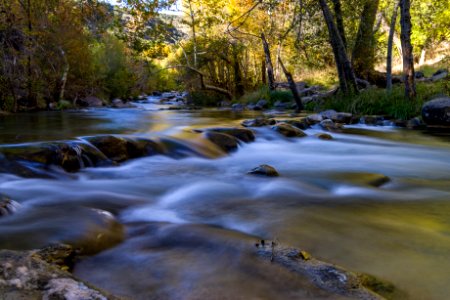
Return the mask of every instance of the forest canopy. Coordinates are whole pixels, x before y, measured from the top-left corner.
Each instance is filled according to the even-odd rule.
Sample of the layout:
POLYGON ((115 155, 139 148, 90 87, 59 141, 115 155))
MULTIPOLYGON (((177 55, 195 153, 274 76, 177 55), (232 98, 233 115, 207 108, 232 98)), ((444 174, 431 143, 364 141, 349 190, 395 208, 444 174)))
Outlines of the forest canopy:
POLYGON ((404 5, 408 5, 412 27, 410 38, 412 63, 418 67, 435 64, 448 64, 450 37, 450 2, 443 0, 398 1, 380 0, 327 1, 323 0, 231 0, 225 1, 205 0, 161 1, 124 0, 116 5, 106 2, 87 0, 2 0, 0 4, 0 109, 11 111, 69 105, 89 96, 95 96, 108 101, 118 98, 126 100, 156 91, 183 90, 200 97, 204 104, 215 105, 223 100, 235 100, 264 86, 273 91, 277 84, 286 81, 286 72, 292 75, 295 81, 303 80, 330 88, 335 85, 344 93, 358 92, 357 80, 386 86, 386 59, 391 23, 393 27, 392 36, 394 73, 402 74, 402 57, 410 48, 402 44, 402 23, 404 5), (398 8, 400 17, 395 23, 391 21, 398 8))

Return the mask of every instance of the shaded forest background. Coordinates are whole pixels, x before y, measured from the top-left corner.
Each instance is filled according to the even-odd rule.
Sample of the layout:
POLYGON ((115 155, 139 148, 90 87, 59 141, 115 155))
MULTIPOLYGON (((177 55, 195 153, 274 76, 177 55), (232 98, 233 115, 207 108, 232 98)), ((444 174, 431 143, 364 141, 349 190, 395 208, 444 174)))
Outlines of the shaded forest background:
MULTIPOLYGON (((166 10, 174 6, 174 1, 147 1, 127 0, 115 6, 109 3, 87 0, 0 0, 0 110, 13 111, 56 107, 61 108, 70 107, 86 97, 95 96, 107 101, 117 98, 128 100, 156 91, 188 91, 194 102, 204 105, 216 105, 225 100, 249 101, 270 97, 276 90, 278 83, 286 81, 286 74, 292 74, 294 81, 306 81, 309 85, 319 84, 326 88, 339 87, 340 95, 348 96, 358 92, 358 85, 353 86, 352 75, 345 70, 345 65, 351 69, 358 84, 375 84, 381 88, 386 88, 386 69, 391 22, 395 30, 391 32, 394 73, 402 74, 402 58, 410 49, 402 43, 403 10, 410 1, 368 0, 331 1, 299 0, 273 1, 232 0, 226 1, 204 0, 187 0, 180 2, 177 12, 168 14, 166 10), (393 17, 398 13, 397 22, 393 17), (327 20, 327 8, 330 14, 327 20)), ((450 1, 419 0, 410 2, 412 59, 416 67, 427 73, 449 65, 450 50, 450 1)))

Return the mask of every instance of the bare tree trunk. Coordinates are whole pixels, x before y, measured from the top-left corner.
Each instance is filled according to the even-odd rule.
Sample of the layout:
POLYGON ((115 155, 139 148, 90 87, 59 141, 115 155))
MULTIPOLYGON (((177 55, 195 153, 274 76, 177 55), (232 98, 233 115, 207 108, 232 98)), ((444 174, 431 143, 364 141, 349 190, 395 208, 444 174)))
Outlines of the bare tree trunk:
POLYGON ((357 35, 354 47, 352 53, 352 65, 358 78, 362 78, 368 81, 370 74, 374 71, 375 53, 375 49, 376 43, 374 35, 374 29, 379 2, 379 0, 366 0, 364 6, 360 21, 357 35))
POLYGON ((329 8, 325 0, 319 0, 320 5, 328 28, 330 43, 333 49, 333 52, 335 57, 336 65, 339 77, 341 91, 345 94, 349 94, 353 92, 358 93, 356 78, 350 61, 348 58, 345 47, 343 43, 338 30, 333 20, 333 17, 329 8))
POLYGON ((395 5, 391 20, 391 24, 390 24, 388 41, 386 69, 386 88, 388 92, 392 92, 392 53, 394 36, 395 30, 395 26, 397 21, 398 9, 400 4, 400 0, 395 4, 395 5))
POLYGON ((191 25, 193 44, 193 58, 194 68, 196 68, 198 67, 197 56, 198 51, 197 50, 197 45, 196 30, 195 21, 196 23, 195 17, 195 13, 194 13, 191 0, 188 0, 189 11, 189 15, 191 20, 191 25))
POLYGON ((265 59, 262 59, 261 66, 261 80, 263 84, 266 84, 267 83, 266 72, 266 66, 265 59))
POLYGON ((234 79, 235 98, 237 99, 243 96, 245 91, 244 90, 243 80, 242 77, 242 73, 239 62, 239 53, 236 45, 232 44, 233 59, 234 79))
POLYGON ((401 37, 403 53, 403 72, 405 87, 405 96, 411 100, 415 98, 416 96, 415 78, 414 67, 413 48, 411 42, 411 34, 412 28, 410 10, 410 0, 401 0, 401 37))
POLYGON ((343 43, 345 48, 347 48, 347 43, 345 33, 344 25, 343 21, 342 10, 340 0, 333 0, 333 5, 335 16, 337 28, 341 37, 343 43))
POLYGON ((61 54, 62 54, 65 65, 62 78, 61 79, 61 87, 58 101, 59 101, 64 99, 65 88, 69 71, 70 70, 70 66, 67 60, 64 50, 61 49, 61 54))
POLYGON ((297 107, 296 111, 300 111, 303 110, 303 104, 301 100, 301 98, 298 92, 297 87, 292 75, 285 67, 281 59, 281 57, 279 57, 278 60, 281 67, 284 73, 289 85, 290 89, 292 93, 297 106, 297 107))
POLYGON ((422 48, 420 57, 419 62, 419 66, 421 66, 425 64, 426 55, 426 51, 425 47, 423 48, 422 48))
POLYGON ((266 39, 264 33, 261 33, 261 38, 263 43, 263 47, 265 56, 265 61, 267 72, 268 84, 269 90, 273 91, 274 89, 275 91, 275 83, 273 66, 271 58, 270 49, 266 39))

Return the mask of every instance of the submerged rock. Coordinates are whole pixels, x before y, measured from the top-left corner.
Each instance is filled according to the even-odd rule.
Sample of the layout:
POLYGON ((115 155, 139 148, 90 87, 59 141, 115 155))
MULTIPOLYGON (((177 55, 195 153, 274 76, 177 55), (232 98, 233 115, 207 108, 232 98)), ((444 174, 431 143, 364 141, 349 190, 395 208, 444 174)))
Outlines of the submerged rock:
POLYGON ((271 177, 275 177, 279 176, 279 174, 275 168, 269 165, 264 164, 255 168, 248 172, 248 174, 255 175, 261 175, 271 177))
POLYGON ((238 142, 236 138, 228 134, 211 131, 207 132, 204 133, 204 137, 216 145, 222 150, 227 153, 237 150, 238 146, 238 142))
POLYGON ((330 119, 326 119, 320 122, 320 126, 325 130, 333 132, 339 132, 342 130, 343 126, 343 125, 339 123, 335 123, 331 120, 330 119))
POLYGON ((0 250, 0 283, 0 294, 2 299, 42 299, 46 300, 55 299, 62 299, 73 300, 77 299, 90 300, 99 300, 116 299, 115 297, 91 287, 74 277, 68 272, 55 265, 48 263, 41 255, 38 251, 20 251, 0 250))
POLYGON ((307 121, 306 122, 306 118, 301 118, 303 119, 295 120, 297 119, 289 120, 283 120, 279 122, 282 123, 286 123, 302 130, 305 130, 309 128, 310 127, 307 121))
POLYGON ((450 126, 450 97, 443 96, 432 100, 425 103, 422 108, 422 115, 423 119, 427 125, 438 126, 450 126))
POLYGON ((323 140, 332 140, 333 138, 330 134, 324 133, 318 133, 320 134, 316 134, 315 136, 320 139, 323 140))
POLYGON ((21 205, 17 202, 6 197, 2 196, 0 196, 0 217, 5 216, 11 215, 15 213, 20 207, 21 205))
POLYGON ((222 133, 232 136, 243 142, 248 143, 252 142, 255 140, 255 136, 252 130, 243 128, 209 128, 205 130, 208 131, 222 133))
POLYGON ((275 120, 263 117, 258 117, 258 118, 246 120, 242 122, 242 126, 247 127, 261 127, 269 125, 273 125, 277 122, 275 120))
POLYGON ((272 126, 272 129, 285 136, 286 137, 304 137, 308 135, 298 128, 286 123, 279 123, 276 125, 272 126))

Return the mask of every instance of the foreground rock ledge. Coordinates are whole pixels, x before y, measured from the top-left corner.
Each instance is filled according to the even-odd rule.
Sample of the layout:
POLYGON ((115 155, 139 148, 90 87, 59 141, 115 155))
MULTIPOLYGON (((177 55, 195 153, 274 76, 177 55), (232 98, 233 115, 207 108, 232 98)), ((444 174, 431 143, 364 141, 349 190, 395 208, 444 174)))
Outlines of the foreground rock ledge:
POLYGON ((38 251, 20 251, 0 250, 0 291, 1 299, 9 300, 18 299, 59 299, 76 300, 80 299, 87 300, 95 300, 118 299, 118 298, 91 287, 75 278, 61 266, 49 263, 43 260, 49 258, 38 251))
POLYGON ((408 299, 407 295, 390 283, 378 279, 370 275, 353 273, 335 265, 314 259, 309 253, 298 249, 280 245, 274 242, 266 241, 262 240, 262 244, 256 244, 257 249, 256 251, 257 255, 264 259, 280 265, 294 272, 307 277, 317 286, 322 289, 343 297, 353 299, 363 299, 367 300, 378 299, 408 299))

